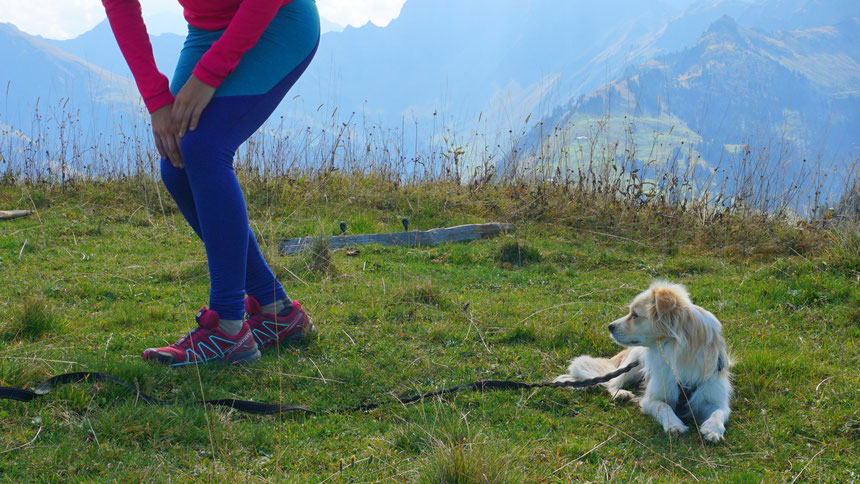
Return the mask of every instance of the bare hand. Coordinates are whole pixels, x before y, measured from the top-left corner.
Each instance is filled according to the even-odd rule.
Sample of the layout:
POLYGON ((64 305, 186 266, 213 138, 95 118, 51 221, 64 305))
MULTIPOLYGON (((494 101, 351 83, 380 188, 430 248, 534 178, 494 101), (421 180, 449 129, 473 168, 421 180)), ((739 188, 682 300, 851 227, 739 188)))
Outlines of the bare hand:
POLYGON ((172 115, 179 138, 183 137, 190 128, 193 132, 197 127, 200 116, 204 109, 209 104, 217 88, 207 85, 192 74, 178 93, 173 104, 172 115))
POLYGON ((151 124, 156 146, 162 158, 168 159, 173 166, 177 168, 184 168, 180 147, 181 138, 172 117, 171 112, 173 108, 171 103, 151 113, 151 124))

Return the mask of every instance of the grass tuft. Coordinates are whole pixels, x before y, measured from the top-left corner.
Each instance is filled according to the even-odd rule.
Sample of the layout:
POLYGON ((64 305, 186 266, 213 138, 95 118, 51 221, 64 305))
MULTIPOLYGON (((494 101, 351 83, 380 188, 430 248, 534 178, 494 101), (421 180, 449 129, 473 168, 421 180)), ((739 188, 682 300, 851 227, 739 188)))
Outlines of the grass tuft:
POLYGON ((860 332, 860 295, 856 295, 848 301, 847 305, 847 311, 846 318, 850 325, 854 327, 856 331, 860 332))
POLYGON ((860 227, 856 226, 847 227, 835 233, 835 240, 828 250, 829 263, 833 266, 847 271, 860 272, 860 227))
POLYGON ((51 309, 46 300, 40 297, 29 297, 24 300, 23 304, 5 331, 5 336, 9 339, 14 339, 19 337, 30 340, 34 340, 38 339, 46 333, 56 330, 59 325, 58 319, 51 309))
POLYGON ((486 443, 475 443, 464 440, 450 441, 437 443, 434 450, 420 476, 418 482, 429 484, 494 483, 522 482, 522 476, 517 475, 512 468, 509 460, 496 449, 491 447, 486 443))
POLYGON ((181 261, 170 264, 167 264, 165 268, 158 270, 155 276, 159 281, 166 282, 186 282, 204 279, 208 274, 208 264, 204 261, 181 261))
POLYGON ((309 257, 309 267, 311 271, 318 274, 331 275, 336 274, 336 267, 332 260, 332 254, 329 241, 325 238, 319 238, 312 244, 309 257))
POLYGON ((498 257, 499 262, 506 264, 517 266, 524 266, 541 261, 542 257, 538 249, 523 245, 518 242, 505 243, 499 250, 498 257))
POLYGON ((528 344, 536 342, 538 339, 537 331, 533 325, 519 325, 509 330, 500 338, 501 342, 509 344, 528 344))
POLYGON ((448 302, 441 293, 441 290, 430 281, 426 281, 416 282, 408 285, 403 289, 402 300, 405 303, 431 305, 439 307, 445 307, 448 302))

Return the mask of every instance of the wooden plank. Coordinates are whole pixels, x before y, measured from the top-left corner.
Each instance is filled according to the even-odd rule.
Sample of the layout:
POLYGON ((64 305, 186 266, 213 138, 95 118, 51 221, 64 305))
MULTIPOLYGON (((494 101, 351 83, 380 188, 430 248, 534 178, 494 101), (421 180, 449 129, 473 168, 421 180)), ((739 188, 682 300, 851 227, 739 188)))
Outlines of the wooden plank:
POLYGON ((4 211, 0 210, 0 220, 10 220, 29 216, 32 212, 25 210, 20 210, 4 211))
POLYGON ((444 228, 439 228, 426 231, 414 231, 395 233, 352 235, 325 237, 309 237, 290 239, 281 242, 280 252, 285 255, 295 254, 309 249, 317 241, 321 239, 327 239, 331 250, 341 249, 348 247, 376 244, 388 246, 403 246, 407 247, 432 246, 447 242, 459 242, 496 237, 502 233, 514 231, 514 227, 510 224, 497 223, 473 224, 444 228))

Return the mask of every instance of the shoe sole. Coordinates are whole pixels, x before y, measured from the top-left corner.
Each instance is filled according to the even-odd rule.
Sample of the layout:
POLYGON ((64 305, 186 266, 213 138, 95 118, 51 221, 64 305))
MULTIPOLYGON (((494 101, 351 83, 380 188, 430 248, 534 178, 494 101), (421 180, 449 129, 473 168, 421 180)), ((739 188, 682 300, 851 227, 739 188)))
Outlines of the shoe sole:
POLYGON ((261 358, 261 353, 258 347, 253 348, 255 349, 242 353, 239 353, 231 356, 229 360, 229 364, 239 365, 249 363, 261 358))
POLYGON ((152 358, 144 358, 144 361, 153 361, 175 367, 186 366, 200 364, 223 364, 240 365, 252 362, 262 357, 262 354, 257 346, 254 349, 232 355, 227 360, 221 359, 212 359, 200 362, 188 362, 174 363, 173 358, 156 352, 152 358))

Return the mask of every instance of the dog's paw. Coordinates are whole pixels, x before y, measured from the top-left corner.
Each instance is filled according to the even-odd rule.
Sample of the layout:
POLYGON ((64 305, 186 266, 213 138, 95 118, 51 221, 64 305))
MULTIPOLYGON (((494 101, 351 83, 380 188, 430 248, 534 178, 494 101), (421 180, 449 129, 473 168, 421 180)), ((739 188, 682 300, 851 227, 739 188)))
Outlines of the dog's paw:
POLYGON ((663 425, 664 429, 667 433, 675 433, 679 434, 687 432, 689 429, 677 416, 671 415, 673 416, 665 421, 663 425))
POLYGON ((637 397, 631 392, 627 390, 609 390, 612 395, 612 400, 629 400, 635 402, 637 401, 637 397))
POLYGON ((577 381, 572 375, 568 374, 563 374, 556 377, 553 381, 554 383, 567 382, 573 382, 577 381))
POLYGON ((721 442, 724 438, 725 427, 719 421, 707 420, 701 427, 700 431, 704 439, 714 443, 721 442))

